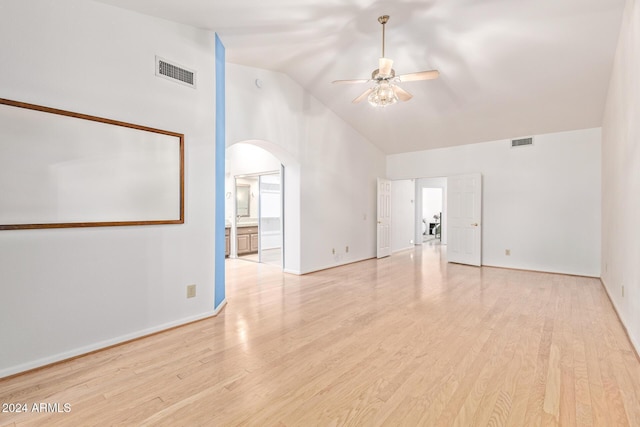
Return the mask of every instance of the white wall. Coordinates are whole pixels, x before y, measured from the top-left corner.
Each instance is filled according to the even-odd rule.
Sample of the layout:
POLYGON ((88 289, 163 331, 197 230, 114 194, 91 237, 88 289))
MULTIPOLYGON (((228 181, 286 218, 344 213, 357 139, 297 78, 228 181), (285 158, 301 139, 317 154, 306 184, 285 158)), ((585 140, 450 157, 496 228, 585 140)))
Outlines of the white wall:
POLYGON ((637 351, 640 351, 640 225, 638 221, 640 214, 640 87, 639 79, 640 71, 640 1, 629 0, 626 5, 609 90, 603 123, 602 164, 602 279, 637 351), (621 293, 624 285, 624 297, 621 293))
POLYGON ((486 265, 593 276, 600 276, 600 184, 600 161, 601 133, 600 128, 541 135, 536 135, 533 146, 512 149, 508 140, 394 155, 388 157, 388 175, 390 179, 402 179, 426 176, 451 176, 457 174, 480 172, 483 176, 483 228, 482 263, 486 265), (511 249, 511 256, 505 256, 505 249, 511 249))
POLYGON ((295 82, 284 74, 240 65, 227 64, 227 146, 250 139, 280 152, 275 155, 285 164, 285 271, 304 273, 368 258, 375 256, 375 238, 376 178, 385 176, 385 157, 380 151, 295 82), (255 85, 255 79, 262 79, 262 89, 255 85))
POLYGON ((0 76, 2 97, 184 133, 186 164, 185 224, 175 225, 0 231, 0 377, 211 314, 214 300, 214 193, 215 87, 214 34, 89 1, 75 0, 33 0, 26 2, 0 2, 0 76), (154 76, 154 58, 156 54, 198 71, 198 88, 192 89, 154 76), (197 284, 197 298, 186 300, 187 284, 197 284))
POLYGON ((391 182, 391 250, 394 252, 414 247, 415 221, 415 180, 399 180, 391 182))

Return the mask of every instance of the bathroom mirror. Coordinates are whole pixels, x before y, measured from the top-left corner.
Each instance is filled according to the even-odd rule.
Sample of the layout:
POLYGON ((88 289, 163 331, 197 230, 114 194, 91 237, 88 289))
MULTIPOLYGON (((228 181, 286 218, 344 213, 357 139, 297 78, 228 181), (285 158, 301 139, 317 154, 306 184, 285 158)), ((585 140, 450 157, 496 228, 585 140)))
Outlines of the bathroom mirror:
POLYGON ((238 184, 240 185, 236 185, 236 217, 250 217, 250 185, 242 185, 238 184))

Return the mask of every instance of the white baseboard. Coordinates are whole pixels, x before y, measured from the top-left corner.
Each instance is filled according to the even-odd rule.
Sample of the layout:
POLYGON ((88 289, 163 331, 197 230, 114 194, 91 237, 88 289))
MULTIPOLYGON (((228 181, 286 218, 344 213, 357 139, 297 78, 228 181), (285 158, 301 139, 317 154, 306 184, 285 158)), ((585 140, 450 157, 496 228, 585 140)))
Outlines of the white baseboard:
POLYGON ((411 249, 414 250, 416 245, 412 245, 404 248, 398 249, 396 249, 392 250, 392 254, 393 254, 404 251, 411 249))
POLYGON ((632 346, 634 347, 637 357, 640 358, 640 346, 638 342, 629 334, 629 330, 625 322, 625 319, 620 315, 620 311, 617 306, 616 303, 609 293, 609 289, 605 282, 603 278, 600 278, 600 280, 609 300, 614 308, 614 312, 615 311, 618 318, 622 324, 626 334, 632 346))
POLYGON ((120 344, 178 326, 183 325, 214 316, 226 305, 226 298, 216 310, 166 323, 128 334, 101 341, 50 356, 28 362, 22 364, 0 369, 0 379, 9 376, 17 374, 56 363, 116 345, 120 344))
POLYGON ((600 279, 599 275, 590 274, 574 272, 570 272, 555 270, 530 268, 509 266, 494 264, 487 264, 483 262, 480 266, 484 267, 497 268, 502 269, 523 271, 530 272, 534 272, 556 274, 569 276, 584 277, 591 278, 600 279))
POLYGON ((370 257, 365 257, 357 259, 349 260, 350 261, 340 263, 327 265, 323 267, 314 267, 313 269, 307 270, 299 274, 303 275, 316 272, 334 268, 351 264, 371 259, 375 259, 375 256, 368 256, 370 257))
MULTIPOLYGON (((211 315, 215 316, 226 306, 227 302, 226 297, 213 312, 213 314, 211 315)), ((198 320, 200 320, 199 318, 198 320)))

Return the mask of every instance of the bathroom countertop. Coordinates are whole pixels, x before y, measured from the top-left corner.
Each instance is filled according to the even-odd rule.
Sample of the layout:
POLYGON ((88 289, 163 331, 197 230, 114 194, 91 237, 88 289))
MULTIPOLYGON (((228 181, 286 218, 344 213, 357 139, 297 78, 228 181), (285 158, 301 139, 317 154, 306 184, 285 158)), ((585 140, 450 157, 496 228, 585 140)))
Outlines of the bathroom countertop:
POLYGON ((254 227, 258 226, 258 223, 256 222, 244 222, 242 223, 237 224, 238 229, 239 228, 244 227, 254 227))

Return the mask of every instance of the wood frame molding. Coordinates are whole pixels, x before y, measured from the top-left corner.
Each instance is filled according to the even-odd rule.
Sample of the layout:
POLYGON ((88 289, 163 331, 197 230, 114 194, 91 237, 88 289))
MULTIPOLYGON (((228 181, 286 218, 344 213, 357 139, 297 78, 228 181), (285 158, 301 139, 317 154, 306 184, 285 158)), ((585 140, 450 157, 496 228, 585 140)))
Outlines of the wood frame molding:
POLYGON ((179 218, 175 219, 149 220, 95 221, 28 223, 18 223, 0 224, 0 230, 33 229, 62 228, 89 227, 120 226, 147 225, 172 224, 184 224, 184 211, 185 207, 184 200, 185 191, 184 190, 185 180, 184 175, 185 171, 184 160, 184 134, 149 127, 75 112, 0 98, 0 105, 4 105, 74 118, 133 129, 177 138, 179 145, 179 218))

